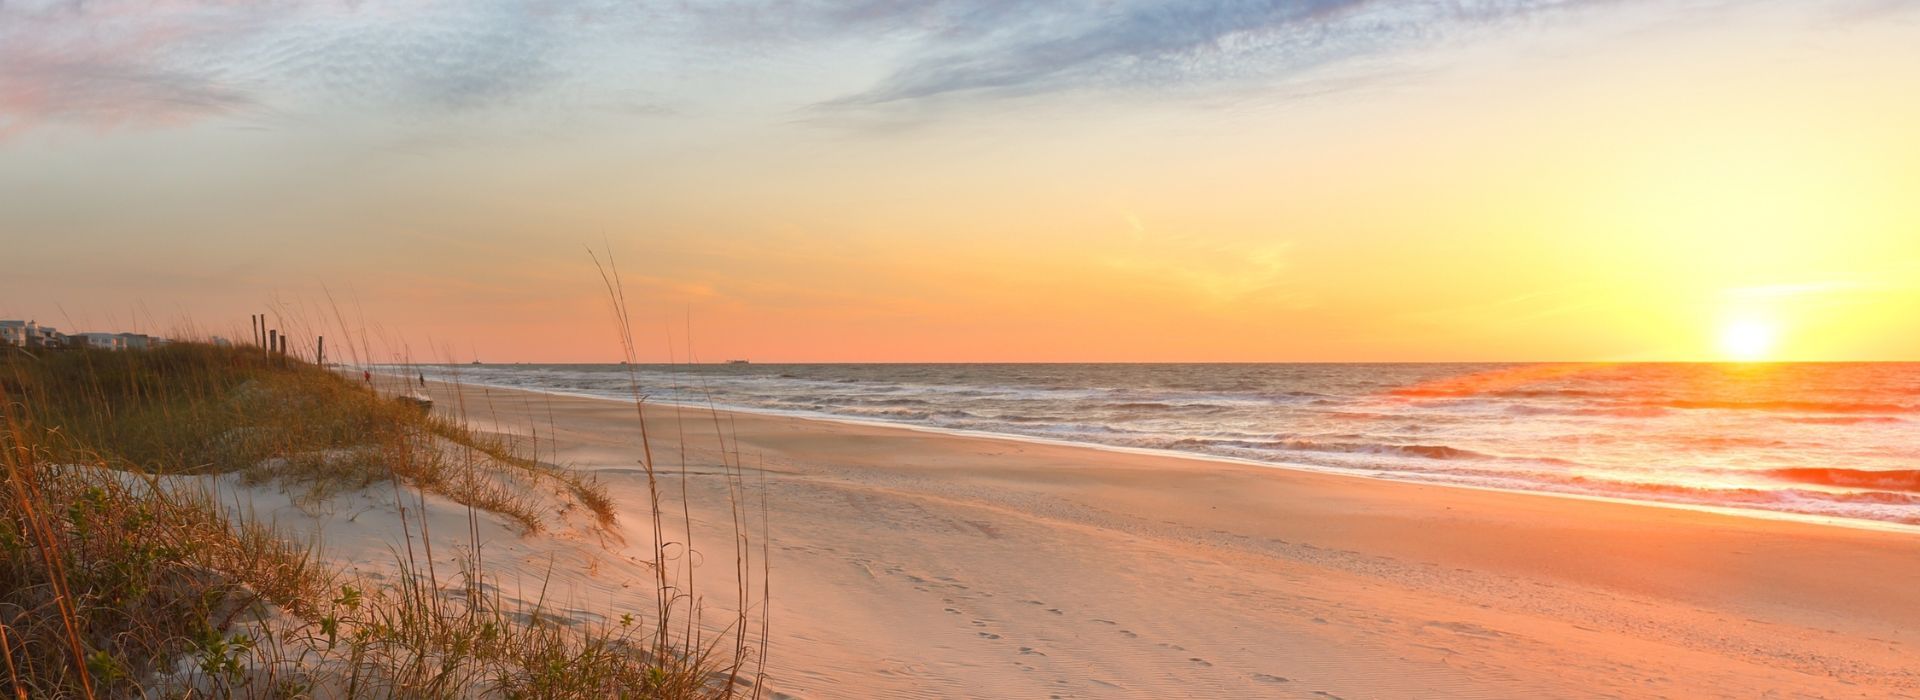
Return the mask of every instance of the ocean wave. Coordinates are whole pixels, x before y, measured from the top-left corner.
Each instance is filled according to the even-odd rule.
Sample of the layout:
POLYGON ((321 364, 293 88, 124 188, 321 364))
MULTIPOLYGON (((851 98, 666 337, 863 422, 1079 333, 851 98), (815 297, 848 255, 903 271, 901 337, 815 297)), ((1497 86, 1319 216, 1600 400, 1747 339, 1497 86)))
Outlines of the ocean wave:
POLYGON ((1387 419, 1393 416, 1387 414, 1371 412, 1355 411, 1328 411, 1324 415, 1332 418, 1336 418, 1345 420, 1366 421, 1387 419))
POLYGON ((1322 442, 1298 439, 1264 440, 1247 440, 1204 438, 1180 438, 1166 444, 1167 449, 1186 450, 1216 448, 1236 448, 1269 451, 1288 451, 1410 456, 1436 460, 1485 459, 1493 456, 1470 450, 1443 445, 1335 442, 1322 442))
POLYGON ((1584 389, 1562 388, 1491 388, 1475 384, 1405 387, 1388 390, 1388 395, 1404 398, 1429 399, 1452 398, 1464 399, 1482 397, 1509 399, 1544 398, 1577 398, 1611 396, 1615 393, 1584 389))
POLYGON ((1769 437, 1753 435, 1724 435, 1703 434, 1699 435, 1691 435, 1680 438, 1679 442, 1689 447, 1719 450, 1736 450, 1754 448, 1780 448, 1792 446, 1789 442, 1769 437))
POLYGON ((1920 505, 1920 494, 1880 491, 1838 493, 1796 489, 1774 489, 1750 487, 1714 487, 1573 477, 1566 481, 1588 493, 1636 499, 1648 499, 1706 505, 1755 507, 1792 512, 1865 518, 1895 522, 1913 523, 1920 520, 1910 509, 1920 505), (1853 510, 1844 507, 1878 508, 1883 510, 1853 510))
POLYGON ((1220 404, 1199 402, 1128 401, 1120 403, 1108 404, 1100 407, 1109 410, 1128 412, 1178 412, 1194 414, 1213 414, 1231 410, 1235 407, 1220 404))
POLYGON ((1512 389, 1484 392, 1484 395, 1506 398, 1579 398, 1609 396, 1613 393, 1584 389, 1557 388, 1555 389, 1512 389))
POLYGON ((1632 405, 1601 407, 1582 407, 1546 406, 1535 404, 1513 404, 1506 409, 1509 414, 1526 416, 1537 415, 1556 415, 1637 418, 1653 418, 1669 414, 1669 409, 1660 406, 1644 405, 1632 405))
POLYGON ((863 406, 920 406, 929 405, 928 401, 916 398, 892 397, 849 397, 843 400, 848 403, 863 406))
POLYGON ((1810 467, 1765 470, 1761 474, 1784 481, 1828 486, 1890 490, 1920 494, 1920 470, 1870 470, 1839 468, 1823 468, 1810 467))
POLYGON ((1709 400, 1673 400, 1657 404, 1664 407, 1683 409, 1844 414, 1898 414, 1920 412, 1920 407, 1898 404, 1859 402, 1832 402, 1785 400, 1761 401, 1709 400))
POLYGON ((922 421, 930 419, 935 415, 931 411, 894 407, 882 408, 842 407, 830 411, 822 409, 822 413, 835 413, 854 417, 881 418, 899 420, 922 421))
POLYGON ((1869 416, 1796 416, 1784 417, 1780 419, 1788 422, 1815 425, 1854 425, 1880 423, 1899 423, 1904 421, 1901 417, 1892 416, 1867 415, 1869 416))

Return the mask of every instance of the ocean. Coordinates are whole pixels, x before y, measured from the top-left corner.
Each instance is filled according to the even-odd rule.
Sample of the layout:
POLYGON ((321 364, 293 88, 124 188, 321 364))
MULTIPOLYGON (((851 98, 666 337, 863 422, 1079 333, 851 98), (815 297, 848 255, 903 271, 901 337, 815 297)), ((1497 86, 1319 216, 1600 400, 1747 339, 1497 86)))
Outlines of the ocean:
POLYGON ((609 398, 630 398, 630 375, 650 401, 814 417, 847 419, 1213 456, 1411 481, 1573 494, 1920 525, 1920 364, 1101 364, 523 365, 427 366, 427 375, 467 383, 609 398))

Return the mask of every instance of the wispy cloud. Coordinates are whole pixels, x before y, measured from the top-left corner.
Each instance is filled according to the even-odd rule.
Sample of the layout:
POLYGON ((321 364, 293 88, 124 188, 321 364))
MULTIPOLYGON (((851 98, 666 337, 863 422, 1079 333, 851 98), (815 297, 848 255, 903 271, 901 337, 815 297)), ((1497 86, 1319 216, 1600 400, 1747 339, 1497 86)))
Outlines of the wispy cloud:
POLYGON ((564 81, 570 73, 558 58, 593 20, 569 5, 511 1, 372 4, 326 0, 280 3, 78 1, 31 5, 0 0, 0 130, 16 131, 52 123, 104 127, 173 121, 253 110, 298 109, 318 104, 435 112, 482 109, 532 95, 564 81))
POLYGON ((951 24, 935 27, 916 54, 869 89, 830 101, 834 105, 875 105, 964 93, 1023 94, 1091 87, 1169 84, 1276 77, 1347 58, 1444 39, 1466 30, 1583 2, 1579 0, 1412 0, 1394 3, 1377 0, 1135 0, 1128 2, 994 4, 944 16, 951 24))
POLYGON ((1728 299, 1738 301, 1770 300, 1800 297, 1849 293, 1869 290, 1876 286, 1857 280, 1827 280, 1823 281, 1787 283, 1730 288, 1723 292, 1728 299))
MULTIPOLYGON (((702 5, 584 0, 419 0, 377 4, 338 0, 238 3, 213 0, 0 0, 0 134, 52 123, 108 127, 242 113, 257 115, 366 109, 400 121, 536 104, 551 112, 591 105, 623 114, 635 95, 662 95, 672 104, 699 90, 689 76, 733 66, 739 75, 819 87, 817 95, 787 95, 798 103, 766 106, 770 114, 808 104, 839 112, 915 112, 917 103, 1107 88, 1194 88, 1303 78, 1309 69, 1458 39, 1473 32, 1595 0, 1073 0, 1059 3, 1004 0, 748 0, 702 5), (864 88, 806 74, 821 66, 845 76, 874 75, 864 88)), ((648 113, 679 113, 678 106, 647 98, 642 105, 648 113)), ((1307 87, 1335 91, 1354 81, 1322 81, 1307 87)))
POLYGON ((203 114, 233 111, 253 104, 250 96, 208 71, 159 60, 172 47, 201 40, 214 23, 138 21, 121 7, 71 3, 40 5, 0 2, 0 136, 52 122, 77 122, 108 126, 133 122, 181 120, 203 114))

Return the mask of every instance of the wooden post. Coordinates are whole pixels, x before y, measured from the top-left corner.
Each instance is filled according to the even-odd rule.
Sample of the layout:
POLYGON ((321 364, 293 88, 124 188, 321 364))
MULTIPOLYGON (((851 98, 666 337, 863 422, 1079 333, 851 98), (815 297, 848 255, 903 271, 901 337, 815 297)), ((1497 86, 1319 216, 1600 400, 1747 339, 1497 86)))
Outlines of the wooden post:
POLYGON ((316 364, 324 368, 325 366, 324 336, 317 336, 317 343, 316 364))
POLYGON ((278 330, 269 330, 267 338, 268 338, 267 348, 270 355, 276 353, 276 349, 278 345, 278 330))

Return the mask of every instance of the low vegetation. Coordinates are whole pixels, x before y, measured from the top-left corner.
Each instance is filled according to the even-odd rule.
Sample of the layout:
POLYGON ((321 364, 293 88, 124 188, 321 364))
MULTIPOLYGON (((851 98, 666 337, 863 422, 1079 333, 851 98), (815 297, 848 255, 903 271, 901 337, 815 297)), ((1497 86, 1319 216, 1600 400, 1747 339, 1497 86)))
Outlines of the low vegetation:
POLYGON ((383 489, 392 494, 434 494, 517 524, 527 537, 542 532, 553 507, 528 495, 548 486, 588 510, 602 527, 615 523, 615 506, 603 486, 581 474, 519 454, 510 439, 481 434, 317 366, 253 349, 183 343, 146 351, 0 352, 0 399, 6 488, 0 502, 0 691, 12 698, 113 697, 623 697, 706 698, 759 692, 742 668, 754 663, 740 617, 726 647, 689 631, 676 638, 666 618, 691 595, 662 576, 655 609, 610 615, 604 624, 561 624, 534 603, 508 602, 485 579, 476 546, 456 572, 437 572, 413 551, 414 533, 395 557, 399 575, 369 582, 332 569, 319 553, 225 507, 205 491, 175 486, 181 481, 215 477, 276 486, 300 502, 323 502, 344 493, 383 489))

